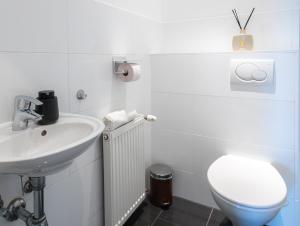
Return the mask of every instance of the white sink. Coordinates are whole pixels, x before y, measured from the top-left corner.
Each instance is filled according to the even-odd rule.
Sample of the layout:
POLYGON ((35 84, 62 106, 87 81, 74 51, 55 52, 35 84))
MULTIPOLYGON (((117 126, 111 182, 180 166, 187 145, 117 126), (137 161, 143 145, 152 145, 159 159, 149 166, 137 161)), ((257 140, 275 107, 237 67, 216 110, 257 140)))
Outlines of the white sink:
POLYGON ((96 139, 102 132, 104 128, 104 124, 95 118, 81 115, 67 114, 61 114, 59 120, 54 124, 46 126, 33 125, 25 130, 16 132, 12 131, 12 122, 0 124, 0 174, 13 174, 33 176, 46 176, 57 172, 65 168, 71 164, 74 159, 87 150, 87 149, 96 139))

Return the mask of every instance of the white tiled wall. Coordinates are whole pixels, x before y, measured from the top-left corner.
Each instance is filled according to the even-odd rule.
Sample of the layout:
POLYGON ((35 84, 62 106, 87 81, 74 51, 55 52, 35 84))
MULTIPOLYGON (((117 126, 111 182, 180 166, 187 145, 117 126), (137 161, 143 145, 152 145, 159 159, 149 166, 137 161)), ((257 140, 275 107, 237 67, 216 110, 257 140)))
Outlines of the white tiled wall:
POLYGON ((102 2, 114 7, 120 8, 123 10, 131 12, 148 18, 152 20, 155 20, 160 22, 162 19, 162 1, 160 0, 143 1, 137 0, 125 0, 127 1, 121 0, 94 0, 97 2, 102 2))
POLYGON ((90 0, 69 0, 69 48, 71 53, 94 53, 111 54, 130 53, 137 54, 154 53, 160 51, 160 31, 161 27, 158 22, 131 13, 102 3, 104 1, 90 0))
POLYGON ((223 16, 231 15, 231 10, 234 8, 238 9, 241 13, 246 14, 250 13, 251 8, 256 7, 257 12, 280 11, 298 8, 300 2, 297 0, 254 0, 248 1, 232 0, 228 0, 225 2, 221 2, 218 0, 212 0, 208 1, 202 0, 186 0, 188 1, 180 0, 163 0, 163 21, 173 21, 204 18, 209 18, 223 16))
POLYGON ((0 25, 1 29, 0 44, 0 51, 35 52, 67 52, 67 19, 66 15, 67 9, 67 0, 55 0, 51 1, 43 0, 42 1, 34 0, 25 1, 17 0, 7 1, 5 0, 0 2, 0 25))
MULTIPOLYGON (((266 53, 236 54, 232 53, 216 54, 204 54, 158 55, 152 56, 152 111, 160 119, 152 126, 152 162, 162 162, 171 165, 175 170, 174 190, 175 194, 200 203, 215 206, 209 191, 206 176, 207 169, 213 161, 225 154, 236 154, 260 159, 272 162, 282 174, 289 188, 289 199, 291 203, 283 213, 284 222, 294 217, 291 213, 292 207, 295 201, 295 130, 297 129, 295 121, 296 114, 295 109, 295 95, 298 88, 298 52, 284 52, 280 53, 266 53), (238 57, 247 58, 271 58, 276 60, 276 91, 272 94, 265 94, 230 91, 230 80, 229 65, 230 59, 238 57)), ((274 224, 278 226, 282 224, 274 224)))
POLYGON ((222 2, 214 0, 210 1, 198 1, 164 0, 163 5, 163 38, 162 53, 151 55, 152 76, 152 111, 160 119, 152 126, 152 162, 162 162, 168 164, 174 168, 174 194, 207 205, 216 206, 210 194, 206 177, 206 173, 210 164, 219 157, 226 154, 235 154, 270 161, 282 174, 288 186, 288 204, 271 224, 275 226, 286 226, 297 225, 297 207, 299 198, 297 165, 298 147, 298 129, 299 58, 299 1, 295 0, 259 1, 241 1, 233 0, 222 2), (261 93, 233 91, 230 86, 230 60, 237 58, 275 59, 276 87, 274 92, 261 93), (242 14, 243 21, 251 8, 256 6, 257 10, 249 26, 249 31, 254 35, 255 51, 248 53, 233 53, 231 45, 232 36, 238 32, 237 26, 231 13, 231 8, 237 8, 242 14))
POLYGON ((239 29, 231 12, 231 8, 237 8, 242 24, 244 24, 249 14, 252 7, 256 7, 256 10, 247 28, 247 32, 253 35, 254 39, 254 50, 258 51, 297 50, 299 46, 299 41, 297 38, 299 33, 298 0, 292 0, 286 1, 280 0, 274 1, 270 0, 260 1, 245 1, 231 0, 223 3, 216 0, 210 1, 201 1, 193 0, 185 1, 177 0, 173 1, 165 0, 163 29, 163 39, 162 52, 167 53, 223 52, 232 50, 231 44, 233 35, 239 34, 239 29))
MULTIPOLYGON (((0 122, 11 120, 13 108, 14 97, 19 94, 37 96, 37 91, 45 89, 54 89, 59 99, 60 111, 86 114, 101 117, 110 111, 118 109, 137 110, 144 113, 149 113, 151 93, 150 62, 149 53, 157 52, 160 47, 160 25, 157 21, 160 15, 157 11, 157 5, 144 1, 139 1, 139 5, 133 3, 124 5, 121 1, 71 0, 30 0, 25 2, 21 0, 0 1, 0 102, 1 107, 0 116, 0 122), (142 67, 142 76, 140 80, 134 83, 126 84, 116 79, 112 72, 112 57, 116 55, 124 55, 131 61, 140 63, 142 67), (75 97, 77 90, 82 88, 87 92, 88 98, 84 101, 78 101, 75 97), (148 6, 144 6, 140 2, 144 2, 148 6)), ((103 226, 103 197, 102 159, 101 140, 99 139, 88 151, 74 161, 71 167, 57 174, 47 177, 47 185, 45 193, 45 202, 49 225, 56 226, 103 226)), ((17 176, 0 176, 0 193, 6 202, 13 198, 22 194, 19 180, 17 176)), ((147 165, 150 160, 150 128, 146 128, 147 165)), ((8 223, 0 217, 0 226, 20 226, 25 224, 21 222, 8 223)), ((30 208, 32 200, 32 195, 28 194, 26 198, 30 208)))
MULTIPOLYGON (((0 122, 11 120, 14 95, 20 94, 34 95, 42 89, 55 89, 58 96, 61 111, 87 114, 100 117, 112 110, 123 108, 148 113, 151 109, 150 102, 152 98, 152 111, 160 118, 151 129, 147 127, 147 164, 150 165, 150 149, 152 144, 152 161, 169 163, 175 169, 174 194, 200 203, 214 206, 208 188, 205 174, 210 163, 223 154, 232 153, 271 161, 283 175, 289 187, 289 204, 273 225, 295 226, 294 216, 299 205, 299 193, 295 189, 297 174, 295 162, 298 128, 297 96, 298 92, 299 6, 299 0, 257 0, 247 1, 231 0, 224 3, 217 0, 154 0, 150 1, 142 0, 5 0, 0 2, 0 105, 0 122), (232 92, 229 83, 229 61, 233 58, 273 58, 276 62, 276 89, 274 93, 232 92), (243 20, 251 7, 258 7, 248 30, 254 35, 256 53, 231 53, 231 39, 238 31, 230 10, 238 7, 243 20), (112 74, 111 58, 120 55, 125 55, 132 61, 142 64, 143 78, 135 83, 125 84, 117 80, 112 74), (75 97, 76 91, 82 88, 88 92, 88 99, 79 102, 75 97)), ((101 143, 100 138, 88 151, 75 161, 71 167, 47 179, 46 198, 46 209, 50 225, 57 226, 103 226, 102 200, 103 196, 101 143)), ((0 193, 6 201, 21 194, 18 176, 0 176, 0 193)), ((20 222, 9 224, 0 219, 0 226, 22 226, 20 222)), ((31 194, 25 197, 31 202, 31 194)))

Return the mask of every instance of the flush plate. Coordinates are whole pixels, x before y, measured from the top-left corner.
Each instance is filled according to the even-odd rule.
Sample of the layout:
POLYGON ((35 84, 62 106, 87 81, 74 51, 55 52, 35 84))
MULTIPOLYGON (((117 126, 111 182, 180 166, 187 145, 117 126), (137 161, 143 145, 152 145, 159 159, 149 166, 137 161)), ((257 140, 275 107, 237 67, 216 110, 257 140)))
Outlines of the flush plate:
POLYGON ((232 59, 230 67, 230 83, 233 88, 239 88, 239 90, 243 90, 243 88, 247 91, 251 90, 251 87, 256 88, 260 88, 259 90, 255 89, 252 91, 264 91, 263 87, 267 89, 265 90, 270 90, 270 88, 274 88, 274 60, 266 59, 232 59))

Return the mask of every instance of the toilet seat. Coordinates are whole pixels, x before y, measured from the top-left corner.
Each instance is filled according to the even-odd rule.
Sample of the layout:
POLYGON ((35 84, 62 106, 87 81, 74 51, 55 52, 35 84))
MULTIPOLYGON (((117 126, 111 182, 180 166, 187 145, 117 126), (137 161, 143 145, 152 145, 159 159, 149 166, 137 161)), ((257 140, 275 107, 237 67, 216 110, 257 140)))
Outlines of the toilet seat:
POLYGON ((229 155, 228 156, 224 156, 215 161, 209 168, 207 174, 209 183, 212 190, 225 199, 235 204, 250 208, 272 208, 281 205, 285 202, 287 194, 287 189, 284 181, 276 169, 269 163, 235 156, 229 155))

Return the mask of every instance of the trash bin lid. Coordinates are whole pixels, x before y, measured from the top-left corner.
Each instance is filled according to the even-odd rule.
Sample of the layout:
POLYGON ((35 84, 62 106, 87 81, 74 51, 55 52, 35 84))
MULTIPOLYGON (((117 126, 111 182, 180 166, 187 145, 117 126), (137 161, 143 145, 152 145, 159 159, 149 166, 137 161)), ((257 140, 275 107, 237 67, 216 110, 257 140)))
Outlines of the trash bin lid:
POLYGON ((151 176, 157 179, 167 179, 172 177, 172 170, 169 166, 162 164, 156 164, 151 166, 150 171, 151 176))

